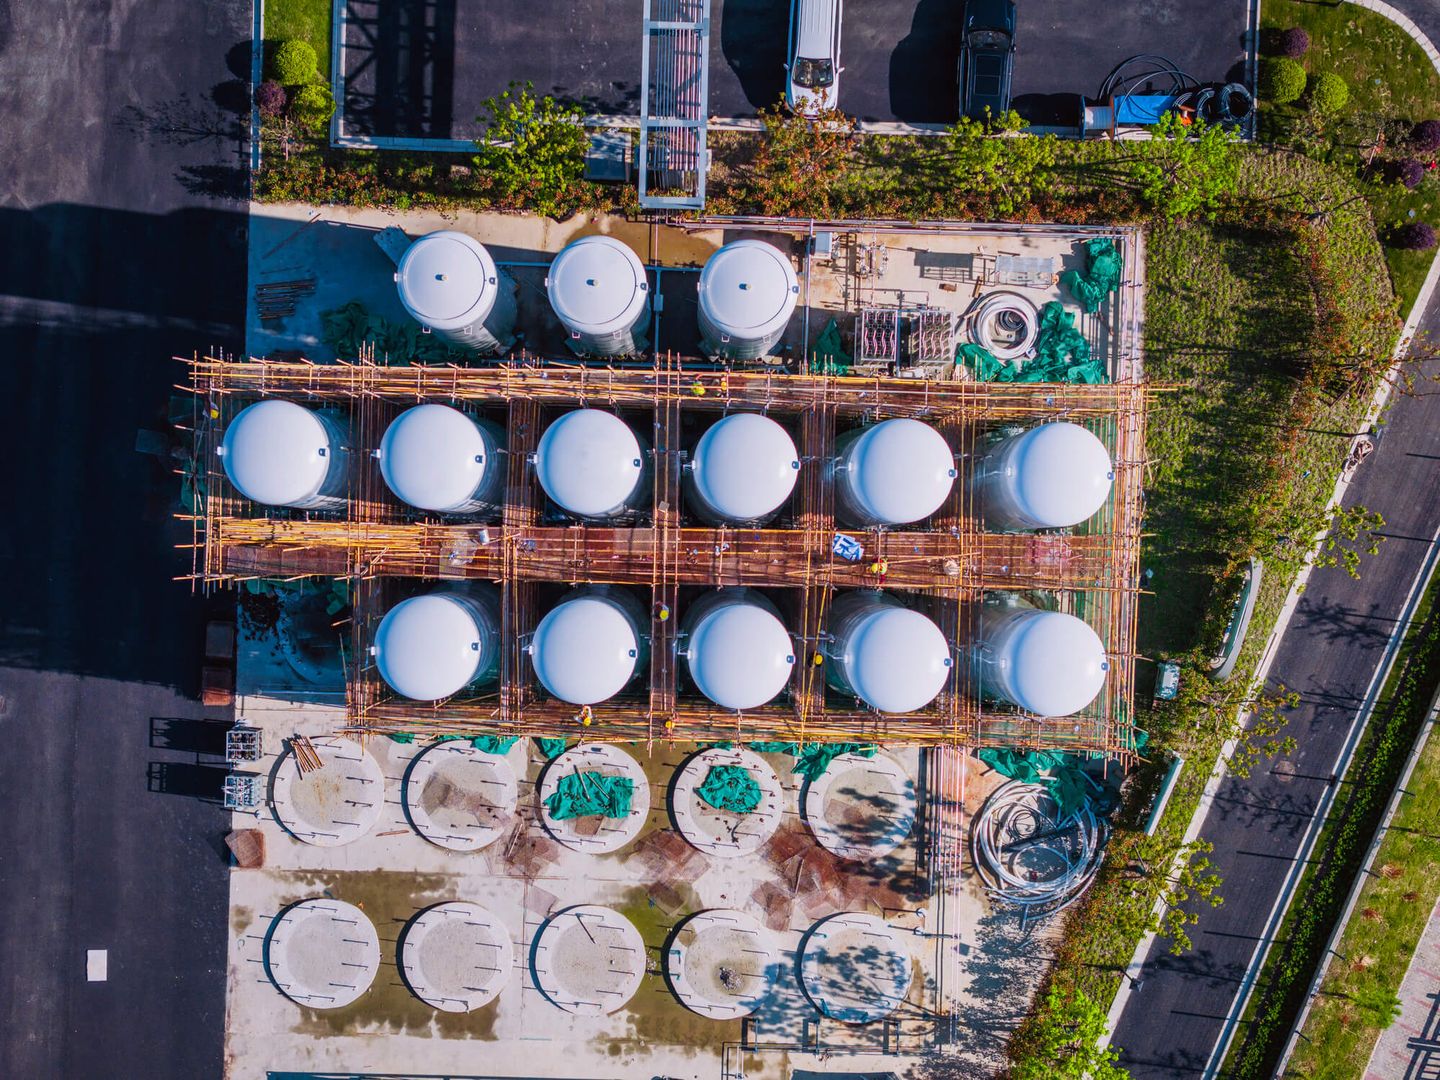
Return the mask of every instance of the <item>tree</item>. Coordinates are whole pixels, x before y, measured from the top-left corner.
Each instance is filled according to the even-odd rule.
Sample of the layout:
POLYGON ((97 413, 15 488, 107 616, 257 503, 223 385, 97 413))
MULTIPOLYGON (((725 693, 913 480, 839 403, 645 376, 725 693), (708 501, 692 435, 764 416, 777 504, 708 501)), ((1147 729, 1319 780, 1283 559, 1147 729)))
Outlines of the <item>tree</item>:
POLYGON ((288 95, 283 85, 274 80, 266 80, 257 88, 255 96, 257 106, 264 117, 272 119, 282 116, 288 103, 288 95))
POLYGON ((836 211, 839 188, 852 166, 854 122, 828 106, 812 120, 792 113, 782 100, 759 113, 765 130, 752 160, 741 169, 746 207, 760 214, 829 217, 836 211))
POLYGON ((1372 1022, 1382 1030, 1391 1026, 1403 1011, 1402 1002, 1396 993, 1388 987, 1375 986, 1366 988, 1348 995, 1357 1008, 1368 1015, 1372 1022))
POLYGON ((947 186, 985 200, 1001 215, 1016 215, 1053 187, 1057 149, 1054 135, 1035 137, 1024 133, 1028 124, 1012 110, 981 122, 964 116, 947 131, 937 163, 947 186))
POLYGON ((271 68, 274 78, 282 84, 288 86, 310 83, 318 73, 318 58, 316 52, 308 42, 298 39, 291 39, 282 42, 276 50, 271 61, 271 68))
POLYGON ((1145 202, 1172 220, 1188 217, 1197 213, 1212 219, 1224 200, 1235 193, 1239 175, 1239 165, 1235 150, 1236 136, 1219 126, 1209 125, 1198 119, 1190 127, 1184 124, 1177 113, 1166 113, 1153 128, 1151 139, 1130 144, 1136 152, 1129 165, 1132 180, 1145 202))
POLYGON ((335 100, 328 86, 313 83, 301 87, 296 91, 291 101, 291 111, 297 123, 302 129, 313 132, 320 132, 329 121, 335 110, 335 100))
POLYGON ((1284 57, 1267 60, 1262 66, 1261 95, 1274 104, 1286 104, 1297 101, 1304 93, 1307 81, 1307 73, 1298 60, 1284 57))
POLYGON ((558 102, 551 96, 535 97, 532 84, 511 82, 507 90, 483 103, 486 115, 476 118, 483 126, 483 134, 475 141, 479 152, 474 159, 475 166, 503 198, 519 201, 541 215, 555 215, 564 194, 582 178, 588 141, 579 107, 558 102))
POLYGON ((1212 907, 1219 907, 1224 901, 1218 890, 1223 881, 1221 876, 1211 870, 1212 864, 1207 855, 1213 851, 1213 844, 1200 839, 1179 847, 1173 871, 1164 877, 1162 897, 1165 908, 1155 928, 1160 934, 1171 939, 1169 953, 1177 956, 1189 951, 1193 945, 1186 928, 1198 922, 1199 912, 1186 910, 1184 906, 1193 899, 1204 901, 1212 907))
POLYGON ((1228 741, 1233 739, 1235 745, 1226 764, 1227 769, 1241 779, 1247 779, 1255 765, 1263 758, 1280 756, 1293 752, 1298 743, 1292 736, 1277 737, 1289 722, 1287 712, 1299 705, 1300 694, 1289 690, 1282 684, 1274 695, 1263 692, 1247 697, 1242 691, 1223 694, 1206 704, 1228 741))
POLYGON ((1077 988, 1066 994, 1053 985, 1048 990, 1040 1019, 1033 1031, 1033 1040, 1022 1060, 1016 1061, 1010 1073, 1012 1080, 1128 1080, 1129 1072, 1117 1066, 1119 1051, 1112 1046, 1101 1048, 1098 1043, 1105 1033, 1107 1024, 1107 1011, 1077 988))

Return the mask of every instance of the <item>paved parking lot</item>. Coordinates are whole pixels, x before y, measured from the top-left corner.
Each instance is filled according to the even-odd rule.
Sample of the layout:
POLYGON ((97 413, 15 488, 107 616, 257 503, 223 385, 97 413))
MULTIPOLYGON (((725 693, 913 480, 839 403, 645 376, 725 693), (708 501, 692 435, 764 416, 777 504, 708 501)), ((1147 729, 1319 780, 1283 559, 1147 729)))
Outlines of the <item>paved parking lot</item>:
MULTIPOLYGON (((463 139, 474 136, 480 103, 513 80, 533 82, 537 91, 580 102, 589 112, 639 114, 642 0, 366 0, 349 0, 347 19, 346 131, 352 134, 463 139)), ((1159 53, 1203 83, 1235 77, 1243 70, 1246 0, 1140 0, 1122 5, 1103 0, 1019 0, 1014 92, 1020 105, 1038 104, 1043 94, 1072 93, 1094 95, 1113 66, 1136 53, 1159 53)), ((843 14, 840 108, 870 122, 949 123, 957 114, 955 67, 963 0, 850 0, 843 14)), ((782 94, 789 0, 711 0, 710 113, 719 117, 750 117, 782 94)))

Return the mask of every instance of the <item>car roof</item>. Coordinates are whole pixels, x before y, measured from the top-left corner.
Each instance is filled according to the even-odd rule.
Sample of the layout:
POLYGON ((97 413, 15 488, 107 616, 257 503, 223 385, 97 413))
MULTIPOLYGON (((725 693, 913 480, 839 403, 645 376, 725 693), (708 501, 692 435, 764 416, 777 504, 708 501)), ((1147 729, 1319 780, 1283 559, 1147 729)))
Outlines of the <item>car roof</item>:
POLYGON ((832 53, 838 0, 796 0, 795 27, 796 55, 814 59, 830 58, 832 53))

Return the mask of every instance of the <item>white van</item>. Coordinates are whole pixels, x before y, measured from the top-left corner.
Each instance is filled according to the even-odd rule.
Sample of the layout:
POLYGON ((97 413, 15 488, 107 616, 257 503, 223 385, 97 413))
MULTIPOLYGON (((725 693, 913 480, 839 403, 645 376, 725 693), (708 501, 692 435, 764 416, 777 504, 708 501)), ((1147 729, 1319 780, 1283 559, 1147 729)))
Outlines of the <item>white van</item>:
POLYGON ((840 34, 843 0, 792 0, 787 65, 787 103, 793 112, 812 118, 827 109, 837 108, 840 72, 840 34))

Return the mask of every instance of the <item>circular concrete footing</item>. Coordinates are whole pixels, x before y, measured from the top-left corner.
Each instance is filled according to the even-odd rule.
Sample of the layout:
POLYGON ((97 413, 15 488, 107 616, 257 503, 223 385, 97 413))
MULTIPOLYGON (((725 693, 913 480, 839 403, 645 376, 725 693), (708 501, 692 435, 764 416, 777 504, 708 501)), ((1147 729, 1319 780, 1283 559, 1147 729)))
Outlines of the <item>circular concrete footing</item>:
POLYGON ((913 972, 912 956, 900 933, 875 916, 864 913, 841 913, 824 919, 812 928, 801 947, 800 967, 801 985, 808 999, 823 1014, 842 1022, 856 1024, 877 1021, 897 1009, 908 992, 913 972))
POLYGON ((638 990, 646 970, 646 951, 640 933, 629 920, 612 909, 591 905, 571 907, 552 916, 539 930, 530 948, 533 981, 550 1002, 565 1011, 581 1015, 604 1015, 622 1008, 638 990))
POLYGON ((666 954, 666 972, 677 998, 692 1011, 715 1020, 728 1020, 747 1015, 770 995, 779 972, 779 953, 774 935, 749 913, 730 909, 713 909, 691 916, 675 933, 666 954))
POLYGON ((623 750, 611 744, 589 743, 567 750, 549 763, 541 777, 539 794, 542 820, 546 830, 558 843, 577 851, 600 854, 616 851, 634 839, 643 826, 650 809, 649 782, 638 762, 623 750), (554 820, 545 803, 557 790, 562 777, 572 774, 598 772, 604 776, 629 777, 634 785, 630 811, 623 819, 592 816, 554 820))
POLYGON ((709 748, 692 757, 678 773, 671 788, 670 809, 677 830, 696 848, 715 857, 729 858, 752 854, 777 830, 783 816, 784 792, 777 774, 765 761, 752 751, 738 748, 709 748), (736 813, 711 807, 697 793, 712 768, 723 765, 737 766, 746 770, 758 783, 762 792, 760 805, 750 813, 736 813))
POLYGON ((310 899, 290 906, 276 918, 267 937, 265 951, 266 971, 280 991, 300 1005, 321 1009, 338 1008, 354 1002, 369 988, 378 971, 380 959, 378 936, 373 924, 359 908, 347 903, 328 899, 310 899))
POLYGON ((414 918, 406 928, 399 950, 399 962, 407 985, 416 996, 438 1010, 450 1012, 470 1012, 487 1004, 499 996, 514 963, 510 937, 504 925, 485 908, 467 901, 451 901, 430 907, 414 918))
POLYGON ((463 740, 445 741, 425 749, 412 761, 403 789, 406 811, 416 831, 434 844, 451 850, 470 851, 480 850, 499 838, 514 820, 518 786, 515 771, 505 756, 482 752, 463 740))
POLYGON ((316 846, 331 847, 350 843, 369 832, 382 813, 385 791, 384 775, 377 761, 352 739, 334 736, 313 738, 309 741, 324 765, 302 773, 293 746, 281 759, 272 780, 270 798, 274 814, 283 827, 297 839, 316 846))
POLYGON ((808 825, 822 846, 844 860, 868 861, 887 854, 905 840, 913 827, 916 811, 914 782, 895 759, 881 752, 869 758, 854 753, 837 756, 820 777, 806 784, 802 799, 803 812, 808 825))

